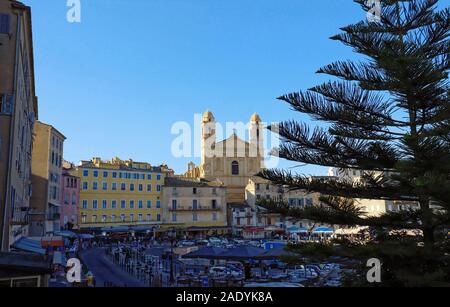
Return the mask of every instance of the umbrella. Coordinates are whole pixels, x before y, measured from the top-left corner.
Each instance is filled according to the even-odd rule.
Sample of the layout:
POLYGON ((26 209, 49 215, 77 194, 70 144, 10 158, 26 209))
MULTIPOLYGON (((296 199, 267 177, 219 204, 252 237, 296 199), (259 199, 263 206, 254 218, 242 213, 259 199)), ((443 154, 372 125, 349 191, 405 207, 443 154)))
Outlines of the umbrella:
POLYGON ((240 247, 233 248, 226 251, 218 256, 219 259, 242 259, 240 260, 255 258, 260 255, 264 252, 264 249, 256 247, 250 246, 238 246, 240 247))
POLYGON ((93 239, 94 237, 93 235, 89 234, 79 234, 79 237, 82 239, 93 239))
POLYGON ((308 232, 306 228, 301 228, 297 226, 292 226, 287 228, 287 232, 292 233, 306 233, 308 232))
POLYGON ((323 227, 319 227, 317 228, 312 232, 317 233, 333 233, 334 231, 334 229, 333 228, 323 227))
POLYGON ((287 256, 297 256, 299 255, 289 251, 288 251, 283 248, 276 248, 265 251, 255 258, 260 259, 276 259, 280 257, 287 256))
POLYGON ((211 259, 215 259, 228 250, 218 247, 206 247, 201 249, 191 252, 187 254, 183 255, 183 258, 194 258, 211 259))
POLYGON ((77 234, 71 231, 67 230, 65 230, 61 231, 55 232, 55 235, 58 236, 69 238, 77 238, 77 234))

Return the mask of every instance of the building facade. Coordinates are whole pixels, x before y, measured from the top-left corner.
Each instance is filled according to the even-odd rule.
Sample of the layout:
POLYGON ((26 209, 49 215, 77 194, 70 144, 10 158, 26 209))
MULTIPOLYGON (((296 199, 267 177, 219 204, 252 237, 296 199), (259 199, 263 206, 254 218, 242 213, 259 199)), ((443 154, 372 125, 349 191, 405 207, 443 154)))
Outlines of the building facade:
POLYGON ((82 161, 77 168, 76 174, 81 180, 79 203, 80 220, 79 224, 81 229, 99 229, 104 227, 125 226, 160 225, 162 221, 162 188, 165 178, 174 174, 165 164, 155 168, 148 163, 114 158, 110 161, 103 161, 99 158, 94 158, 90 161, 82 161))
POLYGON ((31 19, 31 12, 30 8, 17 1, 3 0, 0 4, 0 241, 0 249, 7 252, 13 243, 23 237, 28 235, 28 227, 29 219, 28 215, 31 192, 31 175, 32 139, 34 123, 38 113, 37 106, 37 99, 35 93, 33 47, 31 19))
POLYGON ((61 179, 61 186, 62 190, 60 204, 61 202, 61 211, 60 224, 62 228, 69 230, 78 229, 79 225, 79 213, 78 208, 80 197, 80 186, 81 182, 80 178, 72 174, 75 170, 75 166, 67 162, 63 162, 63 167, 61 179))
POLYGON ((226 186, 227 192, 227 203, 241 203, 245 202, 245 189, 249 179, 259 172, 263 167, 264 154, 263 149, 263 128, 261 118, 256 114, 252 115, 248 127, 249 141, 242 140, 235 132, 228 139, 217 142, 216 137, 216 123, 214 115, 208 111, 203 114, 201 126, 202 127, 201 144, 201 162, 199 166, 195 166, 192 162, 188 165, 188 170, 185 176, 191 178, 203 179, 210 181, 220 180, 226 186))
POLYGON ((35 125, 35 133, 33 145, 32 164, 32 181, 33 191, 30 204, 31 208, 30 215, 31 215, 30 236, 37 237, 51 235, 56 231, 59 231, 61 227, 60 219, 61 215, 62 175, 62 171, 63 155, 65 136, 52 126, 41 122, 37 121, 35 125))
POLYGON ((289 228, 294 226, 300 228, 310 230, 315 227, 326 226, 321 224, 317 224, 309 220, 295 220, 288 217, 284 217, 279 214, 271 213, 257 205, 259 200, 272 200, 281 201, 295 207, 303 208, 309 206, 320 205, 319 193, 310 193, 301 190, 291 191, 284 187, 272 184, 268 181, 258 177, 251 178, 246 187, 246 204, 230 206, 230 222, 234 234, 246 237, 260 238, 263 237, 272 237, 277 234, 285 233, 289 228))
POLYGON ((229 230, 227 229, 226 202, 226 190, 224 186, 221 182, 215 181, 211 182, 203 180, 191 180, 179 178, 169 177, 165 179, 163 188, 163 221, 164 227, 172 227, 179 231, 183 231, 192 236, 201 236, 211 232, 220 233, 225 233, 229 230))

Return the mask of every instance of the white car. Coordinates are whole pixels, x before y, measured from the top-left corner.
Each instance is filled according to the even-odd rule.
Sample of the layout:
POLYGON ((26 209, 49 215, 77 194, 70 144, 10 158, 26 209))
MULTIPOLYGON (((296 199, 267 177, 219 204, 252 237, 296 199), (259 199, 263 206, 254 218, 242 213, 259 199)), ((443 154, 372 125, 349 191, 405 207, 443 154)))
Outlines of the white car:
POLYGON ((208 273, 214 277, 226 277, 229 273, 228 269, 226 267, 218 266, 214 266, 216 267, 211 267, 208 273))

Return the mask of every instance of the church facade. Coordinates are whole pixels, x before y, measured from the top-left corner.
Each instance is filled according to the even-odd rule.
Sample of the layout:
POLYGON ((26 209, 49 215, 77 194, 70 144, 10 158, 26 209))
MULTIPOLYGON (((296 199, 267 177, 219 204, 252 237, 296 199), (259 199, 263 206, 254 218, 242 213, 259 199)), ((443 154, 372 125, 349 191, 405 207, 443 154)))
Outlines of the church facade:
POLYGON ((256 113, 251 116, 248 127, 248 141, 239 138, 235 132, 225 140, 216 141, 216 122, 214 116, 211 111, 207 111, 202 115, 201 132, 201 161, 199 167, 191 162, 188 166, 188 170, 185 175, 187 177, 222 182, 226 188, 226 199, 227 203, 245 203, 245 190, 249 180, 264 168, 263 127, 261 119, 256 113))

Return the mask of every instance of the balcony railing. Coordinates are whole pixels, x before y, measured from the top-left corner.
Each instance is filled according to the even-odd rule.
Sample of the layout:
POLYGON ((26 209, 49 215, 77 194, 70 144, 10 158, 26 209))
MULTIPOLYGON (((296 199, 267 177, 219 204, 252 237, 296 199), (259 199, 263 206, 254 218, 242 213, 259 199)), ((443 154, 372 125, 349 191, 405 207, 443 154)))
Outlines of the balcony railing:
POLYGON ((216 206, 217 207, 209 206, 199 206, 195 207, 191 206, 178 206, 176 207, 171 207, 170 206, 169 211, 220 211, 221 209, 220 207, 216 206))
POLYGON ((11 225, 25 225, 30 224, 30 220, 29 209, 28 207, 15 207, 11 221, 11 225))

